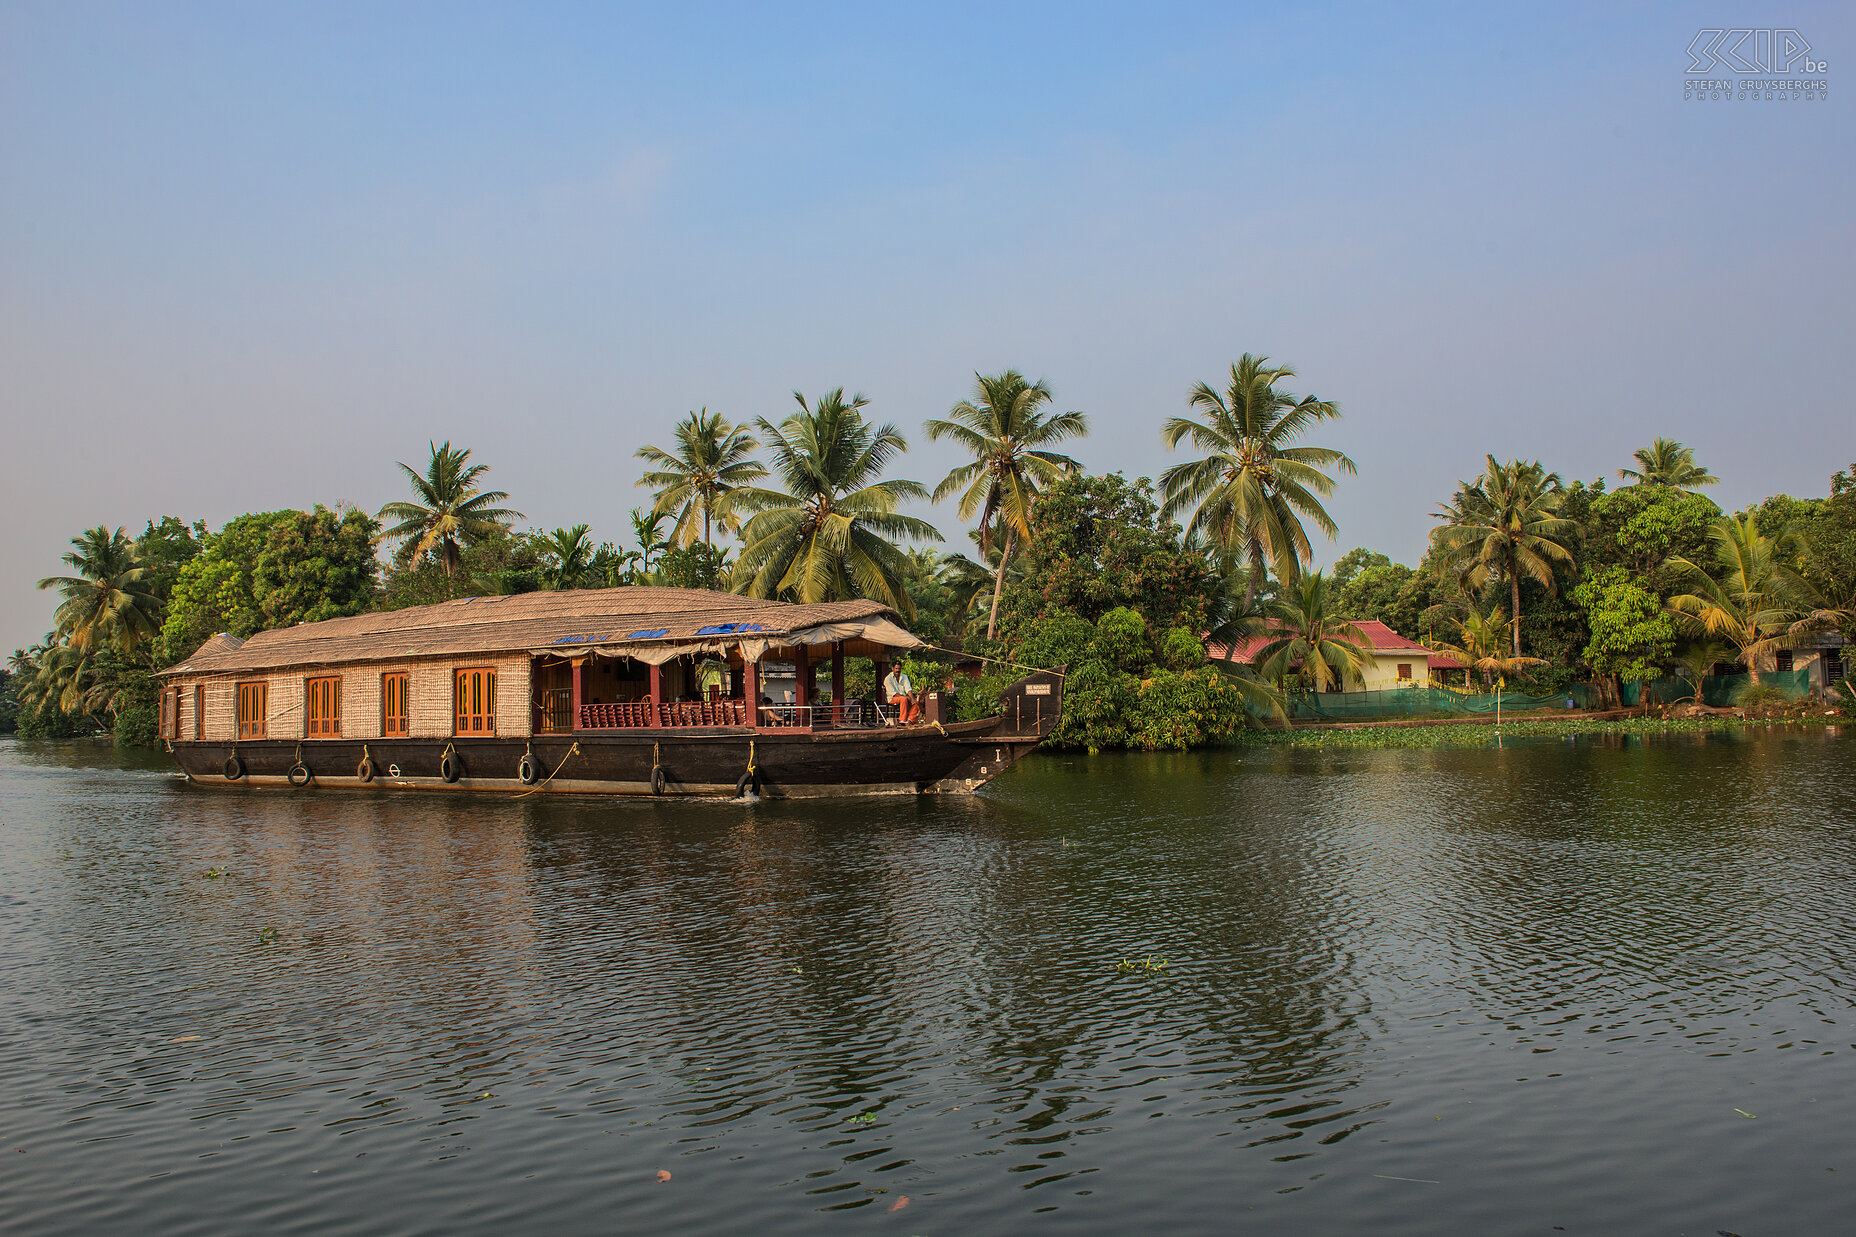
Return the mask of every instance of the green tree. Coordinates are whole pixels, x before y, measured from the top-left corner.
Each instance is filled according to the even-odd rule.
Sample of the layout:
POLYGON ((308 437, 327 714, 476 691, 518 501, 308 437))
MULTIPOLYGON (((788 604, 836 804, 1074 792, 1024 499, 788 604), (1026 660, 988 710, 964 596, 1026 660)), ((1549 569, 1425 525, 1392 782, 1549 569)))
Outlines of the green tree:
POLYGON ((1662 598, 1619 565, 1587 571, 1573 591, 1575 600, 1585 613, 1590 639, 1582 655, 1593 673, 1609 681, 1613 703, 1617 703, 1617 682, 1639 682, 1661 676, 1661 668, 1672 657, 1676 638, 1675 624, 1662 598))
POLYGON ((590 537, 589 524, 578 524, 569 529, 556 528, 544 541, 544 552, 547 557, 547 565, 544 569, 545 587, 554 591, 584 588, 593 574, 593 561, 596 551, 590 537))
POLYGON ((1245 353, 1232 368, 1230 382, 1224 394, 1201 382, 1189 395, 1188 404, 1203 414, 1203 420, 1168 418, 1161 433, 1169 449, 1188 439, 1205 456, 1170 467, 1161 475, 1162 515, 1169 519, 1190 507, 1194 509, 1186 530, 1189 538, 1201 537, 1229 551, 1242 552, 1251 566, 1253 596, 1267 564, 1285 585, 1292 583, 1313 554, 1302 520, 1307 519, 1331 539, 1337 528, 1319 500, 1331 494, 1335 482, 1326 470, 1335 467, 1352 476, 1357 468, 1343 452, 1329 448, 1292 445, 1311 429, 1340 415, 1336 403, 1276 390, 1275 383, 1296 375, 1292 367, 1268 367, 1266 358, 1245 353))
POLYGON ((59 635, 82 653, 90 653, 111 645, 132 658, 160 632, 159 602, 148 585, 149 569, 144 566, 125 530, 96 526, 71 539, 74 548, 62 560, 77 574, 40 579, 38 589, 56 589, 62 599, 55 616, 59 635))
POLYGON ((660 526, 667 515, 654 509, 647 511, 633 509, 630 513, 630 521, 634 538, 638 544, 637 555, 638 572, 647 577, 652 571, 654 562, 658 556, 672 547, 671 542, 663 537, 660 526))
POLYGON ((178 570, 156 648, 156 661, 164 666, 184 659, 213 635, 223 631, 244 639, 265 627, 267 621, 259 600, 252 573, 274 527, 301 513, 285 510, 241 515, 226 523, 218 533, 205 536, 200 552, 178 570))
POLYGON ((488 465, 468 463, 472 451, 452 448, 449 440, 441 446, 430 446, 431 454, 424 474, 403 462, 398 465, 409 478, 415 501, 388 502, 379 513, 381 521, 397 521, 380 535, 385 539, 401 541, 400 556, 408 560, 435 553, 448 575, 458 572, 464 548, 505 531, 522 513, 492 505, 509 499, 505 492, 481 490, 480 479, 490 470, 488 465))
POLYGON ((1706 497, 1664 486, 1640 485, 1593 497, 1582 520, 1584 549, 1581 557, 1587 572, 1607 566, 1619 566, 1660 589, 1669 583, 1662 566, 1673 557, 1695 557, 1706 552, 1710 529, 1721 514, 1719 507, 1706 497))
POLYGON ((726 551, 706 543, 696 542, 687 546, 669 549, 660 556, 657 567, 651 578, 656 585, 666 587, 723 591, 729 577, 730 567, 726 551))
POLYGON ((1498 606, 1486 615, 1473 611, 1454 622, 1458 635, 1454 642, 1438 642, 1437 649, 1465 665, 1465 685, 1467 689, 1472 671, 1480 675, 1486 688, 1500 679, 1544 663, 1544 659, 1513 654, 1506 646, 1511 632, 1511 622, 1498 606))
POLYGON ((732 574, 734 590, 748 595, 811 602, 870 596, 910 615, 914 609, 905 588, 906 556, 890 539, 940 540, 934 526, 896 510, 903 500, 927 498, 927 490, 916 481, 883 479, 884 471, 908 446, 894 425, 869 426, 861 412, 869 401, 859 394, 847 402, 841 387, 820 398, 809 410, 803 394, 793 393, 801 410, 776 426, 763 418, 757 421, 771 453, 774 473, 786 489, 744 488, 736 492, 739 509, 755 513, 740 530, 744 545, 732 574))
POLYGON ((164 516, 158 521, 146 521, 144 532, 136 538, 135 549, 138 560, 149 572, 145 583, 164 611, 181 568, 197 556, 204 545, 208 532, 205 521, 196 521, 190 526, 176 516, 164 516))
POLYGON ((494 596, 519 594, 542 590, 548 570, 547 539, 529 532, 502 531, 488 536, 462 550, 455 574, 447 572, 437 556, 425 555, 409 561, 400 556, 390 564, 379 604, 383 610, 395 610, 411 606, 435 604, 470 596, 494 596))
POLYGON ((993 595, 986 637, 994 637, 1006 571, 1015 543, 1031 538, 1031 515, 1040 488, 1081 470, 1074 458, 1049 450, 1052 445, 1087 434, 1087 416, 1077 411, 1051 415, 1042 410, 1054 398, 1046 382, 1031 383, 1014 369, 990 377, 976 374, 975 398, 954 404, 946 419, 929 420, 924 427, 931 441, 950 438, 974 457, 972 462, 953 468, 931 495, 936 503, 959 492, 957 514, 964 521, 978 516, 979 549, 983 555, 991 556, 997 524, 1001 546, 994 572, 993 595))
POLYGON ((1154 621, 1203 629, 1216 589, 1212 567, 1204 555, 1183 546, 1179 527, 1160 517, 1151 485, 1145 477, 1132 482, 1116 474, 1064 477, 1044 491, 1032 513, 1033 536, 1025 543, 1022 578, 1008 582, 998 638, 1009 646, 1027 640, 1042 624, 1063 613, 1076 613, 1092 623, 1110 610, 1125 606, 1154 621))
POLYGON ((650 445, 639 448, 635 455, 655 467, 638 481, 656 490, 655 514, 677 517, 669 538, 673 545, 685 545, 694 540, 697 521, 701 522, 703 544, 713 545, 713 526, 718 522, 726 532, 739 526, 731 510, 730 499, 738 489, 768 476, 766 468, 750 457, 760 444, 749 432, 704 409, 690 413, 674 428, 675 446, 670 452, 650 445))
POLYGON ((1282 682, 1293 672, 1317 693, 1341 686, 1348 675, 1359 677, 1366 663, 1370 642, 1354 624, 1337 615, 1329 605, 1328 583, 1323 572, 1315 571, 1304 575, 1267 609, 1269 640, 1253 655, 1253 661, 1265 679, 1282 682))
POLYGON ((1432 545, 1469 588, 1476 591, 1492 579, 1507 583, 1511 594, 1512 653, 1521 657, 1521 583, 1524 576, 1533 579, 1550 592, 1555 590, 1554 562, 1573 563, 1573 554, 1567 543, 1575 533, 1575 525, 1558 514, 1565 493, 1557 473, 1547 473, 1538 462, 1513 461, 1502 465, 1490 454, 1484 475, 1476 482, 1462 484, 1451 502, 1434 514, 1445 523, 1432 531, 1432 545))
POLYGON ((1628 479, 1641 486, 1661 486, 1683 491, 1718 483, 1719 479, 1696 463, 1693 450, 1672 439, 1658 437, 1648 446, 1634 451, 1637 469, 1621 468, 1617 472, 1621 479, 1628 479))
POLYGON ((1755 515, 1722 518, 1711 529, 1712 572, 1691 560, 1679 558, 1671 562, 1688 590, 1667 600, 1670 611, 1690 635, 1731 643, 1756 686, 1759 681, 1759 658, 1794 643, 1805 633, 1834 624, 1842 617, 1809 586, 1790 561, 1796 550, 1796 538, 1788 532, 1772 538, 1760 533, 1755 515))
POLYGON ((251 567, 252 594, 267 629, 354 615, 372 608, 379 593, 379 567, 374 548, 379 525, 368 513, 348 507, 338 513, 318 504, 312 511, 288 511, 270 527, 251 567))

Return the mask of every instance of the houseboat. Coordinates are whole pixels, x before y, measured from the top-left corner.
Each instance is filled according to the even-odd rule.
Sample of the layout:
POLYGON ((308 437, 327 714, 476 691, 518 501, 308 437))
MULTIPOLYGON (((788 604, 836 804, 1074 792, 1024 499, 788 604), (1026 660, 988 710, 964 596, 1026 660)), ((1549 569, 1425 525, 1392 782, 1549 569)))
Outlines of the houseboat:
POLYGON ((701 590, 631 587, 484 597, 304 624, 240 638, 218 634, 164 674, 159 723, 166 743, 191 782, 218 787, 279 786, 683 796, 802 796, 973 791, 1021 759, 1056 727, 1062 704, 1062 672, 1036 672, 1010 685, 995 716, 962 722, 946 720, 939 692, 928 694, 922 718, 905 723, 887 705, 845 697, 845 658, 869 658, 880 682, 894 656, 921 645, 890 607, 868 600, 796 605, 701 590), (777 667, 793 687, 769 696, 765 670, 777 667))

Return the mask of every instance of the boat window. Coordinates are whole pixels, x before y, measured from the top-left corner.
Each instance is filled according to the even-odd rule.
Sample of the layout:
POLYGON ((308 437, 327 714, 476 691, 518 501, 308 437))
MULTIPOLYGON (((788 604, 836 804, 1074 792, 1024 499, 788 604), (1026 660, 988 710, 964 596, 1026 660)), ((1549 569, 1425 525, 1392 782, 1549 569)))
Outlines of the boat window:
POLYGON ((456 673, 455 706, 455 734, 493 734, 495 730, 495 672, 488 668, 461 670, 456 673))
POLYGON ((237 684, 237 739, 261 739, 266 737, 267 725, 268 682, 255 682, 237 684))
POLYGON ((382 737, 405 737, 408 733, 408 719, 407 694, 408 674, 402 672, 384 674, 382 680, 382 737))
POLYGON ((341 681, 339 677, 322 677, 308 680, 306 684, 307 706, 307 735, 311 738, 332 738, 341 736, 341 681))

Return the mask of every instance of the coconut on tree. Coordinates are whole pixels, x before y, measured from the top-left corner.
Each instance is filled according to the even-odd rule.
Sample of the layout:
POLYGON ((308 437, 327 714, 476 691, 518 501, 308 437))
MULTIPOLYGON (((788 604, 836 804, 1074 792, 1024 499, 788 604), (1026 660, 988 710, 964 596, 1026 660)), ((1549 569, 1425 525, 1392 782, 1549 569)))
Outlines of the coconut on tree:
POLYGON ((1205 456, 1170 467, 1161 474, 1162 515, 1170 519, 1190 508, 1187 536, 1242 555, 1250 567, 1246 609, 1253 601, 1266 567, 1286 586, 1291 586, 1313 556, 1304 519, 1332 540, 1338 530, 1320 501, 1331 494, 1335 481, 1327 469, 1356 474, 1355 462, 1337 449, 1295 444, 1314 427, 1341 416, 1337 403, 1276 389, 1276 383, 1295 376, 1293 367, 1268 365, 1268 358, 1245 353, 1232 367, 1229 383, 1223 393, 1202 382, 1191 391, 1187 402, 1202 418, 1176 417, 1167 419, 1161 433, 1169 449, 1186 439, 1205 456))
POLYGON ((669 451, 649 445, 637 449, 636 456, 654 467, 637 482, 656 490, 655 513, 677 519, 668 538, 672 545, 683 546, 695 540, 699 520, 703 544, 713 546, 713 528, 719 524, 724 531, 732 531, 739 525, 730 508, 730 497, 739 489, 767 476, 767 469, 751 456, 760 444, 745 428, 734 426, 719 414, 709 414, 705 408, 688 414, 674 429, 675 447, 669 451))
POLYGON ((437 555, 447 576, 455 575, 461 563, 463 549, 506 532, 509 524, 522 517, 520 512, 493 505, 509 499, 505 492, 482 490, 480 480, 490 469, 486 464, 469 464, 470 449, 453 449, 448 441, 441 446, 430 446, 431 456, 423 473, 404 463, 398 463, 409 479, 415 500, 386 503, 377 516, 383 523, 396 520, 379 535, 382 540, 401 540, 403 557, 411 561, 429 552, 437 555))
POLYGON ((1453 499, 1433 514, 1445 523, 1432 531, 1431 541, 1441 566, 1473 594, 1491 580, 1507 582, 1511 595, 1511 654, 1521 658, 1521 581, 1525 575, 1551 592, 1555 590, 1554 563, 1571 563, 1573 556, 1568 544, 1576 530, 1573 522, 1558 515, 1565 493, 1558 474, 1545 471, 1538 462, 1512 461, 1503 465, 1489 454, 1484 475, 1475 482, 1461 484, 1453 499))
POLYGON ((1053 414, 1044 410, 1054 396, 1044 380, 1033 383, 1013 369, 991 377, 977 374, 974 398, 954 404, 945 419, 930 419, 924 426, 930 440, 952 439, 974 457, 972 462, 952 469, 931 494, 936 503, 958 492, 957 514, 964 521, 978 516, 978 544, 982 557, 992 560, 995 542, 1000 546, 992 575, 992 597, 987 629, 988 640, 995 636, 1001 595, 1012 550, 1031 538, 1031 513, 1040 488, 1062 476, 1080 471, 1077 460, 1047 448, 1069 439, 1087 435, 1087 416, 1078 410, 1053 414))
POLYGON ((786 488, 742 487, 732 499, 739 511, 752 513, 739 530, 743 548, 730 574, 735 593, 809 603, 864 597, 882 601, 906 616, 914 612, 905 584, 909 569, 906 553, 890 539, 940 540, 932 524, 897 511, 902 501, 928 498, 927 488, 912 480, 884 480, 883 473, 908 446, 894 425, 871 426, 862 414, 869 401, 859 394, 846 401, 841 387, 821 397, 810 408, 802 393, 793 393, 800 410, 776 425, 761 417, 757 423, 770 453, 772 473, 786 488))

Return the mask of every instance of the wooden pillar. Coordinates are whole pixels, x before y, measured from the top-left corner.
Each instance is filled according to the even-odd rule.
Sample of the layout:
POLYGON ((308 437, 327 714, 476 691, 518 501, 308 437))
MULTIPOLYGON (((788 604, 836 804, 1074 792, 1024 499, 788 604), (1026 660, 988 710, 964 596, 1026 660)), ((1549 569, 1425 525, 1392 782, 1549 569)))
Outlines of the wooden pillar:
POLYGON ((833 643, 831 675, 832 691, 832 701, 834 716, 841 716, 844 696, 844 652, 842 640, 833 643))
POLYGON ((760 684, 759 665, 757 661, 746 661, 742 670, 743 697, 746 703, 749 724, 758 725, 762 722, 759 713, 760 684))
POLYGON ((873 659, 873 666, 875 677, 874 694, 879 704, 887 705, 883 683, 889 672, 889 664, 887 660, 879 659, 873 659))
POLYGON ((586 664, 584 658, 571 662, 571 707, 570 730, 579 730, 582 726, 582 707, 585 701, 584 674, 586 664))
POLYGON ((662 692, 662 667, 658 664, 651 664, 648 668, 648 689, 651 706, 653 725, 661 725, 663 715, 660 707, 663 703, 662 692))
POLYGON ((795 705, 804 706, 812 704, 812 673, 807 646, 799 645, 794 650, 795 680, 795 705))

